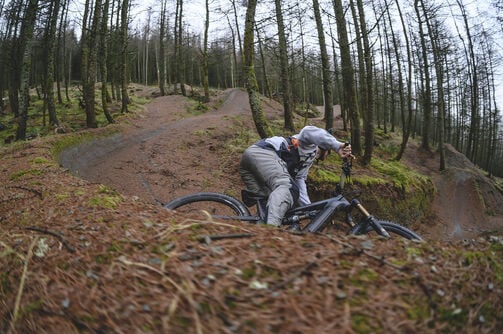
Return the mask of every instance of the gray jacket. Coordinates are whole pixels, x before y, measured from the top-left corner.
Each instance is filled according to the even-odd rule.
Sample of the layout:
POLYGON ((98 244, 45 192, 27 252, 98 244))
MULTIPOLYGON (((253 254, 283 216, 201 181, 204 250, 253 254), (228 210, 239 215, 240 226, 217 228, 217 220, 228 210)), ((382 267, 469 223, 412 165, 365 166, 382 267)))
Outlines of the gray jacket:
MULTIPOLYGON (((299 142, 298 150, 300 163, 295 175, 295 182, 299 188, 300 195, 299 198, 299 205, 306 205, 311 203, 307 192, 306 181, 309 170, 313 163, 316 157, 318 147, 327 150, 333 150, 337 153, 343 143, 338 141, 337 139, 324 129, 313 126, 306 126, 300 131, 301 132, 291 137, 297 138, 299 142)), ((265 141, 275 148, 276 152, 280 150, 282 145, 288 146, 287 140, 283 137, 275 136, 276 137, 267 138, 265 141)))

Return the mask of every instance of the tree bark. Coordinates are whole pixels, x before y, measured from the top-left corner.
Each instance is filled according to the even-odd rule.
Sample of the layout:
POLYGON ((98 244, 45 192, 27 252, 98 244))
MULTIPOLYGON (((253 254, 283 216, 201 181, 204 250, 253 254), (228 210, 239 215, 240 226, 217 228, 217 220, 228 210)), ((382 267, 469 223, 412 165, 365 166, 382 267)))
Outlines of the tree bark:
POLYGON ((167 9, 167 0, 162 0, 161 5, 160 19, 159 36, 159 85, 161 97, 166 95, 166 72, 165 37, 166 31, 167 9))
POLYGON ((30 0, 26 8, 22 24, 20 39, 22 61, 21 68, 20 91, 18 126, 16 132, 16 140, 22 140, 26 139, 27 122, 28 116, 30 79, 32 60, 32 42, 35 23, 39 4, 38 0, 30 0))
POLYGON ((431 84, 429 64, 428 53, 425 36, 426 36, 423 29, 423 19, 421 15, 419 5, 423 10, 423 14, 425 11, 424 4, 422 0, 414 0, 414 6, 418 20, 420 39, 422 60, 424 65, 424 83, 423 81, 424 88, 422 101, 423 111, 424 119, 423 117, 422 135, 421 148, 428 151, 430 150, 430 132, 432 108, 431 95, 431 84))
POLYGON ((326 46, 323 27, 318 0, 313 0, 313 7, 316 23, 320 48, 322 67, 323 83, 324 103, 325 127, 327 130, 333 127, 333 123, 334 119, 333 114, 332 81, 331 79, 329 58, 326 46))
POLYGON ((366 86, 364 90, 365 104, 365 111, 366 115, 365 126, 365 151, 363 159, 363 164, 370 164, 374 145, 374 112, 373 73, 372 52, 370 46, 367 30, 362 0, 357 0, 357 4, 360 21, 361 32, 363 41, 363 52, 365 68, 365 84, 366 86))
POLYGON ((295 128, 293 121, 293 113, 291 109, 290 84, 289 80, 288 59, 287 44, 281 4, 281 0, 275 0, 276 17, 277 21, 278 31, 280 66, 280 70, 282 95, 284 112, 284 128, 294 132, 295 128))
POLYGON ((121 49, 122 47, 121 56, 121 100, 122 104, 121 111, 123 113, 127 113, 128 111, 129 98, 127 90, 128 82, 129 82, 127 74, 127 57, 128 35, 128 20, 129 4, 129 0, 123 0, 122 4, 121 13, 121 49))
POLYGON ((203 76, 204 98, 204 102, 210 102, 209 85, 209 80, 208 57, 208 38, 209 22, 210 18, 209 13, 209 5, 208 0, 205 0, 205 6, 206 14, 205 23, 203 53, 203 76))
POLYGON ((334 10, 335 14, 339 39, 341 58, 341 70, 343 86, 343 98, 348 109, 348 114, 351 121, 351 137, 352 151, 359 156, 362 152, 361 141, 360 115, 356 103, 356 99, 354 91, 355 87, 354 80, 354 73, 346 27, 346 21, 344 17, 344 12, 341 0, 333 0, 334 10))
POLYGON ((102 85, 101 90, 101 99, 103 111, 106 118, 109 123, 114 123, 114 120, 108 108, 108 101, 110 100, 108 90, 108 72, 107 68, 108 50, 107 46, 108 44, 108 13, 110 0, 104 0, 104 6, 102 16, 101 28, 100 37, 100 45, 99 52, 100 54, 98 63, 99 63, 101 78, 102 85))
MULTIPOLYGON (((408 36, 408 33, 399 3, 399 0, 395 0, 397 7, 402 28, 405 40, 408 63, 408 69, 407 96, 407 116, 406 118, 403 102, 403 88, 400 89, 401 102, 402 134, 402 139, 399 152, 395 158, 397 160, 401 159, 406 148, 407 144, 410 134, 412 122, 412 57, 411 48, 408 36)), ((400 57, 397 53, 397 60, 399 61, 400 57)), ((395 52, 397 52, 397 47, 395 47, 395 52)), ((402 79, 400 79, 400 87, 401 85, 402 79)))
POLYGON ((254 67, 254 41, 255 19, 255 15, 257 0, 249 0, 247 8, 245 25, 244 40, 244 66, 246 82, 246 88, 248 93, 250 106, 253 118, 257 131, 261 138, 264 138, 272 136, 272 132, 267 123, 265 117, 261 104, 259 90, 254 67))
POLYGON ((57 116, 54 95, 55 60, 54 54, 55 50, 56 27, 59 14, 60 0, 55 0, 51 9, 50 20, 46 37, 46 62, 47 66, 46 73, 45 89, 46 95, 46 102, 48 109, 50 127, 59 127, 59 122, 57 116))

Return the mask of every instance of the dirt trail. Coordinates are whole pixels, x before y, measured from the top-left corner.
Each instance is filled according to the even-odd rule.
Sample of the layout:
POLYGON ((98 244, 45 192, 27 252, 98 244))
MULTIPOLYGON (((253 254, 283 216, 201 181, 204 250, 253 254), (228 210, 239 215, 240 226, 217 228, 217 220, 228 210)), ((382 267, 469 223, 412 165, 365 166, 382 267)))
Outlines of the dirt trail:
MULTIPOLYGON (((221 146, 227 140, 236 136, 236 128, 253 126, 246 92, 239 89, 231 89, 212 99, 210 110, 199 115, 191 115, 186 112, 188 102, 183 97, 175 95, 156 98, 146 106, 147 112, 124 127, 124 131, 105 139, 96 140, 67 150, 60 155, 60 163, 77 175, 89 181, 108 185, 125 194, 133 195, 152 203, 164 203, 176 197, 199 191, 214 191, 238 194, 242 186, 237 173, 238 162, 230 152, 227 158, 221 146)), ((438 173, 438 157, 412 149, 408 150, 405 158, 410 165, 433 178, 437 189, 432 206, 432 216, 430 222, 421 226, 420 233, 428 238, 446 240, 475 237, 479 234, 503 229, 503 213, 496 209, 503 207, 503 195, 494 193, 494 189, 482 189, 476 184, 486 184, 464 157, 450 147, 448 164, 453 167, 443 174, 438 173), (487 205, 494 211, 495 216, 486 217, 487 205), (487 203, 480 199, 486 198, 487 203)), ((277 117, 281 112, 281 106, 273 101, 262 104, 267 117, 277 117)))
MULTIPOLYGON (((186 113, 188 101, 181 96, 174 95, 156 98, 146 106, 147 111, 124 128, 122 132, 105 139, 96 140, 64 151, 60 157, 60 163, 77 175, 89 181, 106 184, 126 194, 134 195, 149 202, 163 203, 175 197, 198 191, 220 191, 224 189, 239 193, 241 186, 237 171, 237 160, 223 158, 219 149, 226 140, 236 136, 235 129, 240 126, 247 127, 252 126, 247 94, 239 89, 231 89, 212 99, 210 110, 197 116, 186 113)), ((277 114, 279 106, 273 102, 263 105, 267 115, 277 114)))

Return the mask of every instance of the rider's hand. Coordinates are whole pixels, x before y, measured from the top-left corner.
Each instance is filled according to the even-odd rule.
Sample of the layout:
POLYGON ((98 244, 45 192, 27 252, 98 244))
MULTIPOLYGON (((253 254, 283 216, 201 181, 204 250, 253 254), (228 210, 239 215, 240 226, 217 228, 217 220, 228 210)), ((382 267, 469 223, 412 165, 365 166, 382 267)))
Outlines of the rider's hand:
POLYGON ((350 143, 345 145, 341 145, 341 146, 338 152, 337 152, 341 158, 344 158, 352 156, 352 151, 350 143))

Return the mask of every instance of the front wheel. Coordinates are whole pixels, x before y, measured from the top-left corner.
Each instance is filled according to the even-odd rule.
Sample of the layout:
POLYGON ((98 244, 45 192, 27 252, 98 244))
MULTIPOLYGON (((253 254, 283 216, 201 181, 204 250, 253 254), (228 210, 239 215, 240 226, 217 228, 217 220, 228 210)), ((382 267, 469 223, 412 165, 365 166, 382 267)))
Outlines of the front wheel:
MULTIPOLYGON (((421 241, 423 240, 419 235, 414 232, 403 226, 389 221, 377 220, 377 221, 388 233, 392 234, 396 234, 407 239, 417 241, 421 241)), ((367 234, 371 232, 375 232, 373 227, 368 224, 358 224, 350 230, 349 234, 356 235, 367 234)))
POLYGON ((239 216, 250 216, 250 213, 248 209, 245 205, 235 198, 224 194, 209 192, 201 192, 180 197, 173 200, 164 205, 164 208, 174 210, 181 213, 188 214, 197 219, 207 219, 209 214, 212 218, 231 219, 239 219, 239 216))

